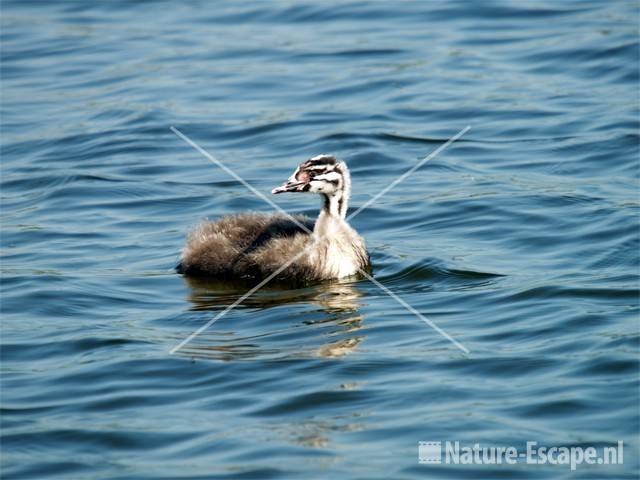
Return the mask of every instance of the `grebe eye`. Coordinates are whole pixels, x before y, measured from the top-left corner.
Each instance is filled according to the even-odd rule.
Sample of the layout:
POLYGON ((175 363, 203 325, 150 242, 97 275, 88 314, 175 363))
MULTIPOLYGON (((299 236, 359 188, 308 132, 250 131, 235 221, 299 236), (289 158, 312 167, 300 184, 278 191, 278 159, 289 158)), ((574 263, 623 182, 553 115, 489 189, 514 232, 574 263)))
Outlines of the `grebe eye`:
POLYGON ((307 171, 300 171, 296 176, 296 178, 298 181, 305 182, 305 183, 310 181, 311 180, 311 176, 309 172, 307 171))

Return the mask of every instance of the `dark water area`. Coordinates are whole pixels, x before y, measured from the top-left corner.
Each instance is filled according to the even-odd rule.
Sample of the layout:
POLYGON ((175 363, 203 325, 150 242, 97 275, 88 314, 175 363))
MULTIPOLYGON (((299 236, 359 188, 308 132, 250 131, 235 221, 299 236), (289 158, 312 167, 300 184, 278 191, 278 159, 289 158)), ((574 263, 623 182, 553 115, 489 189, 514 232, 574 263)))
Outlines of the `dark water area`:
MULTIPOLYGON (((15 1, 1 3, 2 384, 2 479, 188 479, 638 478, 639 472, 639 153, 639 8, 636 1, 301 2, 15 1), (239 284, 188 280, 174 271, 188 230, 203 219, 244 211, 270 212, 274 209, 169 131, 174 125, 266 196, 306 158, 328 152, 348 161, 353 177, 353 212, 468 124, 472 130, 356 216, 351 224, 368 240, 375 279, 469 350, 467 355, 371 281, 357 278, 296 288, 273 284, 258 291, 172 355, 170 350, 246 293, 239 284), (623 465, 491 465, 420 464, 417 454, 420 440, 524 448, 527 440, 548 446, 603 448, 624 441, 623 465)), ((320 203, 314 196, 269 196, 283 209, 316 217, 320 203)))

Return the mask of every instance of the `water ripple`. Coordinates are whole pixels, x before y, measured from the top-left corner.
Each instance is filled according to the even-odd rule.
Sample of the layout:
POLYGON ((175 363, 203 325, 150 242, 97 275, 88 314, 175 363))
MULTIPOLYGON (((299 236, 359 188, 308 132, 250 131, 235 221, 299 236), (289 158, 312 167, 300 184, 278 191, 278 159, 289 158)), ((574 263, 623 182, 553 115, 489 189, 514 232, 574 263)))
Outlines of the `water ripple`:
MULTIPOLYGON (((2 71, 1 279, 2 297, 2 474, 8 478, 575 478, 638 478, 638 387, 639 159, 637 6, 632 2, 396 2, 180 2, 114 0, 109 2, 8 0, 3 3, 0 64, 2 71), (347 160, 353 177, 352 213, 467 125, 472 129, 355 217, 352 223, 368 241, 376 279, 470 350, 468 356, 375 285, 360 277, 298 288, 272 283, 223 316, 173 356, 168 351, 243 295, 248 284, 184 279, 173 271, 188 230, 203 219, 246 210, 269 212, 273 209, 170 132, 174 124, 264 194, 282 182, 300 160, 327 151, 347 160), (624 440, 625 465, 578 465, 579 473, 558 465, 419 465, 418 441, 456 441, 494 446, 539 444, 605 448, 624 440)), ((320 204, 312 195, 276 198, 287 211, 316 216, 320 204)))

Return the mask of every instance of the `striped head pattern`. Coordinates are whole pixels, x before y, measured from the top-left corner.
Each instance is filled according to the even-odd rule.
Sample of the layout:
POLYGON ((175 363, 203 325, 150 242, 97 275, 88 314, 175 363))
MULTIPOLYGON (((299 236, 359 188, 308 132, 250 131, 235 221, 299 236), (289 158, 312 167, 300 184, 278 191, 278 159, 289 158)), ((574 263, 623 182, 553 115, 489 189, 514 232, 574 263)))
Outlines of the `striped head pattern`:
POLYGON ((324 194, 328 196, 341 195, 348 191, 350 186, 350 182, 348 170, 345 163, 336 159, 334 156, 324 154, 314 157, 299 165, 295 171, 285 184, 272 190, 272 193, 276 194, 286 192, 304 192, 324 194))

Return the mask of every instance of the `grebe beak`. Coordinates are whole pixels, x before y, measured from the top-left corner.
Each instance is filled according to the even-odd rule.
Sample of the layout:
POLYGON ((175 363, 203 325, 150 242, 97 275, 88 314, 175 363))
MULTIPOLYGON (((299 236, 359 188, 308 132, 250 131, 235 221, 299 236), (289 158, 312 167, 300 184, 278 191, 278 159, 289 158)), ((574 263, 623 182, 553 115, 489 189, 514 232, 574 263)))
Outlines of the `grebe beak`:
POLYGON ((273 189, 271 193, 276 194, 287 192, 302 192, 304 188, 307 183, 295 180, 297 181, 288 181, 281 186, 273 189))

